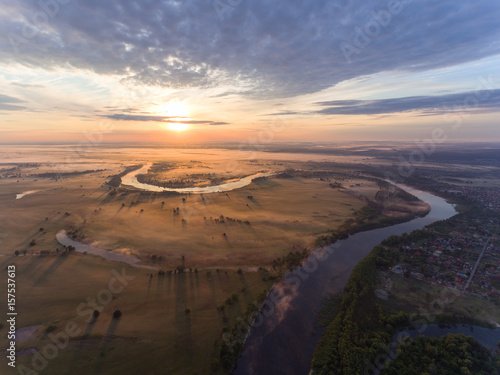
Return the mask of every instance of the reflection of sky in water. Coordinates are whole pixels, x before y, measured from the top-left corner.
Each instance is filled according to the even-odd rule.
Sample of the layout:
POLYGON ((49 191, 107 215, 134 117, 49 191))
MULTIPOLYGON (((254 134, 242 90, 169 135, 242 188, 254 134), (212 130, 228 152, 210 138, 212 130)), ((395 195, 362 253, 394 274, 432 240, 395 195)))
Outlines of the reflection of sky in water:
POLYGON ((16 200, 19 199, 20 199, 27 195, 32 194, 37 192, 37 190, 32 190, 34 191, 28 191, 18 194, 16 194, 16 200))
POLYGON ((16 330, 16 342, 20 343, 21 342, 27 341, 36 337, 34 334, 35 332, 40 326, 31 326, 22 328, 16 330))
POLYGON ((158 192, 169 191, 184 193, 192 193, 199 194, 231 191, 248 185, 255 179, 259 177, 268 177, 274 175, 274 173, 259 173, 245 177, 237 181, 230 182, 214 186, 200 187, 174 188, 169 188, 156 186, 139 182, 137 179, 137 174, 146 174, 152 164, 148 164, 137 170, 129 173, 122 178, 122 185, 135 187, 142 190, 158 192))
POLYGON ((56 234, 56 238, 59 243, 65 246, 71 246, 75 247, 75 251, 82 253, 86 253, 99 256, 109 260, 126 263, 134 267, 152 269, 157 269, 154 267, 145 266, 137 264, 139 261, 139 259, 133 256, 109 251, 77 242, 68 237, 65 230, 61 230, 56 234))

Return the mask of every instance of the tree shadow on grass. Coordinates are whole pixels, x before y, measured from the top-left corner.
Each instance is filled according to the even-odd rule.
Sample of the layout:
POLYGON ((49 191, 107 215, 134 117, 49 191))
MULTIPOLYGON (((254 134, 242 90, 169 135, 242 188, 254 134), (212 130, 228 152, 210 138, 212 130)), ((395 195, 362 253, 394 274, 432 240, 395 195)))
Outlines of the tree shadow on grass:
POLYGON ((190 272, 188 273, 189 277, 189 283, 190 301, 191 305, 194 306, 195 300, 195 296, 196 292, 195 291, 195 287, 194 272, 190 272))
POLYGON ((60 214, 62 215, 53 222, 55 224, 61 223, 60 222, 69 217, 69 215, 65 213, 64 214, 60 214))
POLYGON ((85 331, 82 336, 79 340, 78 346, 74 349, 74 354, 70 365, 68 369, 67 375, 72 375, 73 373, 74 367, 80 358, 81 355, 85 345, 86 345, 87 341, 90 337, 93 328, 97 319, 93 318, 92 319, 88 324, 85 331))
POLYGON ((116 211, 115 216, 119 214, 125 206, 121 205, 120 205, 119 209, 116 211))
POLYGON ((159 275, 157 276, 156 291, 156 299, 160 298, 162 296, 164 287, 164 283, 165 281, 163 276, 159 275))
POLYGON ((24 244, 25 244, 23 250, 31 248, 32 247, 28 244, 33 240, 35 240, 42 236, 42 231, 41 233, 38 229, 35 233, 29 236, 18 243, 15 247, 18 247, 23 245, 24 244))
POLYGON ((172 287, 172 281, 173 275, 169 273, 167 273, 166 277, 167 283, 166 287, 167 291, 166 296, 170 295, 172 287))
POLYGON ((223 236, 224 239, 228 248, 232 250, 233 248, 233 247, 229 241, 227 234, 226 236, 223 236))
POLYGON ((206 282, 208 285, 211 295, 211 300, 212 300, 214 304, 214 308, 218 307, 217 306, 217 298, 215 285, 214 280, 212 274, 211 276, 211 273, 209 277, 207 273, 206 282))
POLYGON ((6 260, 4 262, 0 263, 0 270, 4 269, 6 267, 12 263, 12 260, 16 257, 14 256, 13 256, 6 257, 6 260))
POLYGON ((116 197, 116 195, 111 194, 110 196, 109 192, 98 204, 100 206, 101 206, 105 205, 114 201, 116 197))
POLYGON ((40 275, 44 273, 47 267, 47 265, 54 257, 43 256, 35 255, 29 255, 25 267, 26 270, 29 270, 29 277, 31 282, 32 282, 40 277, 40 275))
POLYGON ((154 203, 158 198, 158 194, 154 193, 151 193, 150 198, 150 203, 154 203))
POLYGON ((260 208, 261 205, 259 201, 254 197, 250 199, 247 200, 252 203, 256 206, 259 206, 260 208))
POLYGON ((244 288, 248 289, 248 287, 247 278, 246 278, 244 273, 243 272, 239 272, 241 273, 238 273, 239 279, 240 277, 241 284, 244 288))
POLYGON ((112 341, 115 336, 115 333, 119 324, 120 319, 113 318, 110 322, 107 332, 103 340, 96 362, 97 362, 94 370, 92 374, 106 374, 106 369, 102 367, 106 359, 106 352, 109 348, 112 341))
POLYGON ((68 259, 69 255, 67 254, 61 254, 56 257, 56 258, 48 268, 34 281, 33 286, 32 288, 36 286, 40 283, 46 280, 47 277, 51 275, 68 259))
POLYGON ((191 318, 193 313, 192 308, 195 306, 187 306, 187 273, 180 273, 175 278, 175 324, 175 336, 177 341, 180 345, 176 347, 176 351, 179 351, 178 355, 184 357, 188 356, 190 359, 193 355, 193 344, 191 328, 191 318))

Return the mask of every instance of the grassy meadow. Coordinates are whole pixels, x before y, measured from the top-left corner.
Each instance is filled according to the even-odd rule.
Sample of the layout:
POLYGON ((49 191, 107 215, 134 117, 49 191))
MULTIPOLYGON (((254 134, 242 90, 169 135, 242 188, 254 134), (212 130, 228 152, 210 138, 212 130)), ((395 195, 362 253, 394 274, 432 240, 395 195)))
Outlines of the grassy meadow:
MULTIPOLYGON (((120 374, 124 372, 142 374, 188 374, 209 372, 213 357, 217 355, 215 343, 220 337, 224 326, 231 326, 247 307, 272 285, 265 272, 250 272, 238 273, 233 270, 205 271, 158 276, 156 272, 152 278, 150 272, 89 255, 71 254, 41 257, 37 256, 1 257, 0 279, 7 279, 6 265, 15 264, 17 271, 17 327, 39 326, 33 339, 17 344, 17 351, 23 351, 33 348, 43 351, 44 346, 51 343, 48 333, 57 334, 64 331, 67 322, 76 322, 79 332, 48 366, 40 373, 53 375, 66 374, 120 374), (118 293, 113 293, 111 301, 102 290, 108 289, 113 270, 134 278, 118 293), (94 299, 101 313, 93 324, 88 319, 93 308, 88 305, 87 298, 94 299), (114 310, 120 310, 123 314, 119 320, 111 319, 114 310), (238 297, 230 304, 224 302, 234 294, 238 297), (216 308, 225 305, 224 312, 216 308), (135 361, 129 360, 132 355, 135 361)), ((33 355, 26 354, 17 357, 17 366, 24 365, 30 368, 33 355)), ((6 326, 4 322, 0 343, 1 347, 7 347, 6 326)), ((0 360, 2 368, 7 368, 6 359, 3 355, 0 360)), ((2 299, 0 303, 0 311, 6 311, 7 306, 2 299)), ((119 289, 117 283, 113 287, 119 289)))
MULTIPOLYGON (((273 260, 294 251, 311 250, 316 239, 355 217, 380 190, 378 183, 346 169, 334 176, 337 167, 322 155, 315 161, 301 155, 267 154, 268 158, 237 158, 235 152, 193 150, 166 154, 160 150, 136 150, 131 154, 118 150, 93 154, 73 164, 58 165, 60 151, 41 155, 38 163, 28 163, 23 155, 14 153, 9 162, 0 166, 0 280, 7 280, 6 265, 16 265, 16 287, 17 329, 36 326, 33 337, 18 344, 17 364, 30 367, 35 356, 30 350, 43 351, 51 341, 50 337, 64 332, 67 324, 73 322, 78 331, 65 348, 42 369, 41 374, 210 374, 212 362, 218 359, 221 336, 261 299, 274 283, 276 275, 262 269, 269 268, 273 260), (225 193, 183 195, 144 192, 122 187, 112 188, 105 183, 128 166, 168 160, 181 168, 162 177, 181 179, 202 174, 204 170, 226 178, 259 171, 277 172, 292 169, 304 171, 291 177, 275 177, 259 179, 245 187, 225 193), (77 241, 111 251, 133 254, 157 270, 136 268, 87 254, 61 254, 62 246, 55 240, 55 234, 62 229, 74 234, 77 241), (109 301, 88 307, 96 299, 105 297, 114 273, 123 271, 134 278, 118 293, 113 293, 109 301), (188 273, 169 273, 184 262, 188 273), (94 309, 100 310, 98 318, 89 322, 90 315, 94 309), (120 319, 112 319, 116 309, 122 312, 120 319), (16 194, 31 192, 18 200, 16 194), (50 251, 51 255, 39 255, 41 251, 50 251), (28 255, 14 257, 14 252, 28 255)), ((0 346, 7 347, 7 324, 2 323, 0 346)), ((1 299, 0 312, 7 311, 6 300, 1 299)), ((1 356, 0 365, 7 369, 6 358, 1 356)))

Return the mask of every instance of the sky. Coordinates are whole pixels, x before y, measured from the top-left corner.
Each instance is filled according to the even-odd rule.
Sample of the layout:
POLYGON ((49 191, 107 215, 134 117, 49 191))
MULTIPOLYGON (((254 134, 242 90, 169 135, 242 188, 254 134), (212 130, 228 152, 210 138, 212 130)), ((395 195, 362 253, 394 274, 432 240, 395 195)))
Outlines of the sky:
POLYGON ((451 0, 272 0, 146 0, 124 1, 80 0, 0 0, 0 143, 77 142, 88 139, 104 142, 153 142, 176 143, 231 142, 259 142, 420 141, 442 133, 448 141, 500 141, 500 2, 496 0, 469 1, 451 0))

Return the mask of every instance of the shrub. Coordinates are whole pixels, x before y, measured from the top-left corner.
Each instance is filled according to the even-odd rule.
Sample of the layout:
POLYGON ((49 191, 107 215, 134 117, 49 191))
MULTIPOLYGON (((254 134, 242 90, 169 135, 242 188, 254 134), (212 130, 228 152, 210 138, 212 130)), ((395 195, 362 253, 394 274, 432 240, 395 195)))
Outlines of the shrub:
POLYGON ((48 333, 55 331, 57 328, 58 327, 54 325, 50 325, 46 328, 45 332, 48 333))

